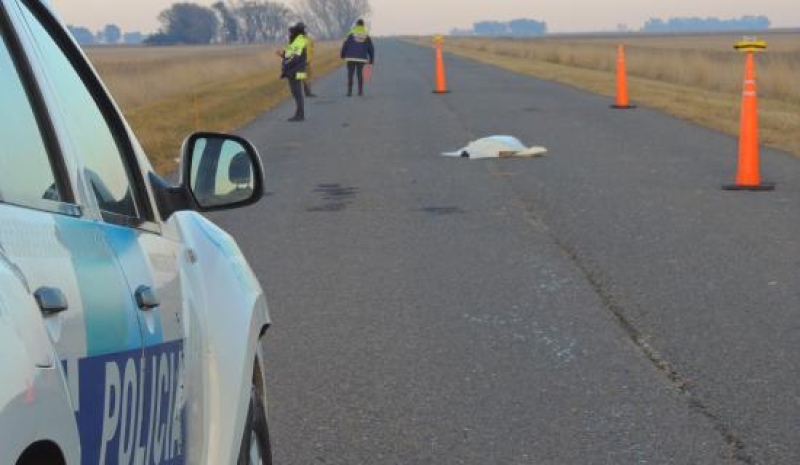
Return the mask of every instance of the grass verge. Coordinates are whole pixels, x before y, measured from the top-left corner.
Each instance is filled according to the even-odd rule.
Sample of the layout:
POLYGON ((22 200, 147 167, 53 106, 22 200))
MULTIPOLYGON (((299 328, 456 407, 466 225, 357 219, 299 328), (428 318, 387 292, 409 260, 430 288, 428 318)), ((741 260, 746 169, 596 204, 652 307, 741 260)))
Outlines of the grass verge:
MULTIPOLYGON (((175 169, 175 160, 178 155, 183 139, 192 132, 201 130, 206 131, 229 132, 236 130, 262 113, 274 107, 290 95, 285 80, 280 79, 277 64, 231 75, 222 69, 217 75, 208 76, 203 82, 193 82, 187 86, 166 92, 160 92, 142 102, 141 92, 117 95, 113 81, 108 84, 112 92, 154 167, 160 173, 166 173, 175 169)), ((323 76, 341 65, 337 51, 332 44, 318 44, 313 64, 315 76, 323 76)), ((114 73, 114 67, 104 66, 102 62, 95 65, 102 77, 108 81, 114 73)), ((131 72, 126 79, 146 79, 150 77, 131 72)), ((124 85, 125 78, 117 78, 118 85, 124 85)), ((131 63, 141 59, 145 63, 146 58, 131 59, 131 63)), ((190 67, 182 73, 193 74, 190 67)), ((243 56, 243 60, 251 61, 252 57, 243 56)), ((153 76, 158 77, 159 70, 155 70, 153 76)), ((102 58, 92 57, 93 62, 102 58)), ((277 63, 279 59, 275 57, 273 61, 277 63)), ((163 78, 176 78, 172 75, 163 78)), ((196 53, 203 53, 202 48, 196 53)))

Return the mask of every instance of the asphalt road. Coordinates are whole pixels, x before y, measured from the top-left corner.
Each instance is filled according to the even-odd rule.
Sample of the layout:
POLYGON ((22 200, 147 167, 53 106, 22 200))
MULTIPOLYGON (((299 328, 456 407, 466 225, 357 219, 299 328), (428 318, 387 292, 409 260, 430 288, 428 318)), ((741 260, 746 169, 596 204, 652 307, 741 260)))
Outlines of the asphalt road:
POLYGON ((304 124, 285 123, 293 111, 290 103, 259 118, 241 132, 258 146, 266 165, 269 196, 255 207, 213 216, 238 239, 267 291, 274 322, 270 334, 270 422, 277 464, 800 464, 800 324, 796 280, 800 272, 800 164, 786 154, 762 150, 762 173, 779 187, 772 193, 726 192, 718 187, 734 180, 737 140, 646 109, 611 111, 607 99, 450 56, 446 57, 451 95, 433 95, 433 56, 430 50, 388 40, 377 44, 378 60, 366 98, 345 98, 343 70, 319 81, 304 124), (438 156, 475 138, 504 133, 550 149, 547 157, 528 160, 469 161, 438 156))

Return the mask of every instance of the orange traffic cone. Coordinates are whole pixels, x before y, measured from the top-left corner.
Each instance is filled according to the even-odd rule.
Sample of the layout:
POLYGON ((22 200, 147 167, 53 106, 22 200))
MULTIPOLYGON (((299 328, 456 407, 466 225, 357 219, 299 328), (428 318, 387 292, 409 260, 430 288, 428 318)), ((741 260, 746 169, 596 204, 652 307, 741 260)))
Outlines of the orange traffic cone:
POLYGON ((446 82, 445 69, 443 58, 442 45, 442 40, 440 39, 435 41, 436 55, 436 85, 434 93, 439 94, 449 93, 446 82))
POLYGON ((624 45, 618 45, 617 72, 617 88, 616 103, 611 107, 617 109, 631 109, 636 107, 630 104, 629 101, 627 85, 627 77, 624 45))
POLYGON ((723 185, 724 190, 745 190, 760 191, 773 190, 776 186, 771 183, 762 183, 760 178, 759 163, 759 149, 757 103, 757 94, 754 52, 747 52, 741 115, 741 124, 739 146, 738 168, 736 178, 736 183, 732 185, 723 185))

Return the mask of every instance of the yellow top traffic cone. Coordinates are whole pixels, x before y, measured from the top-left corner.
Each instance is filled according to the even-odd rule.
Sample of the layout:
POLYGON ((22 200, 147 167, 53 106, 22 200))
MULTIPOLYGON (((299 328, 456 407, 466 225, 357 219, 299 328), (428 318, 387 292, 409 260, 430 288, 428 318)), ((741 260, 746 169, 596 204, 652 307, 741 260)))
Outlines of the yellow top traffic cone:
POLYGON ((739 144, 738 166, 735 184, 722 186, 726 190, 744 190, 761 191, 774 190, 775 185, 771 183, 763 183, 760 176, 759 147, 757 103, 757 93, 754 52, 764 48, 749 48, 745 45, 752 43, 747 41, 737 44, 737 48, 747 52, 742 100, 741 121, 739 144))

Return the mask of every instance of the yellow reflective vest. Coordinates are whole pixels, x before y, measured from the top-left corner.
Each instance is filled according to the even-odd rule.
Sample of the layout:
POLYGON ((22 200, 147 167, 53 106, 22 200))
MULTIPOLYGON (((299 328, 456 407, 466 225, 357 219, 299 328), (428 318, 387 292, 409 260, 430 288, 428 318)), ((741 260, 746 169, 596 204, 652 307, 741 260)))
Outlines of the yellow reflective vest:
POLYGON ((284 50, 284 54, 282 66, 282 77, 286 77, 301 80, 307 79, 307 64, 308 57, 307 52, 308 40, 305 35, 300 34, 292 42, 288 44, 284 50))

